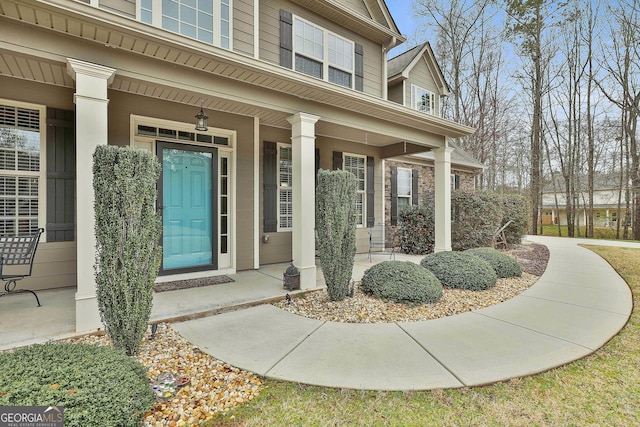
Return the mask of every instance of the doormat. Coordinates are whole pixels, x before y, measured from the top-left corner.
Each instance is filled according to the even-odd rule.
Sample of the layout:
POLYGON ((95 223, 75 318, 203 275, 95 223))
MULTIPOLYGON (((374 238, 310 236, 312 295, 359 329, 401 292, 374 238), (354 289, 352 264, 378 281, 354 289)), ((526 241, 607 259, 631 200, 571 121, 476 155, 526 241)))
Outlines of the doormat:
POLYGON ((160 292, 185 289, 215 285, 234 282, 234 280, 228 276, 224 275, 209 277, 195 279, 181 280, 154 284, 154 292, 160 292))

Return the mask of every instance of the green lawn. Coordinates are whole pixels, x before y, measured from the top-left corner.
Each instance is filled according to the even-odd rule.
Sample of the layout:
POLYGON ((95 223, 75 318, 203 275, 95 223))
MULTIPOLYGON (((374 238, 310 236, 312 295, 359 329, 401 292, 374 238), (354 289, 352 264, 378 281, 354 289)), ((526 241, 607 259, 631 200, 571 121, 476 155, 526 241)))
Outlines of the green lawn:
POLYGON ((627 282, 633 291, 634 310, 630 321, 620 334, 591 356, 546 373, 484 387, 422 392, 369 392, 324 388, 267 380, 266 387, 255 400, 213 420, 208 426, 464 426, 623 426, 640 425, 640 304, 640 250, 604 247, 588 247, 609 261, 627 282))
MULTIPOLYGON (((602 227, 594 227, 594 238, 599 239, 616 240, 616 228, 602 227)), ((558 225, 544 225, 542 228, 542 235, 547 236, 558 236, 558 225)), ((585 225, 580 227, 575 227, 575 237, 579 237, 584 238, 586 234, 586 229, 585 225)), ((564 224, 561 228, 561 237, 568 237, 568 227, 564 224)), ((620 236, 624 235, 622 227, 620 230, 620 236)), ((631 230, 629 230, 629 235, 631 235, 631 230)))

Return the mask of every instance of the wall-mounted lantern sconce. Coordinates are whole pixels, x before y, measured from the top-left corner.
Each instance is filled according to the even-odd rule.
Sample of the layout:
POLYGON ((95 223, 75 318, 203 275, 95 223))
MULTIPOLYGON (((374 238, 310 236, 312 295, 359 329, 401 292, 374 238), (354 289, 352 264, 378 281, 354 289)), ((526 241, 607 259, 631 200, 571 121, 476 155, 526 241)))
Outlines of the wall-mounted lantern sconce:
POLYGON ((195 130, 200 131, 207 131, 208 129, 208 116, 204 113, 202 105, 202 97, 200 100, 200 111, 195 115, 196 123, 195 130))

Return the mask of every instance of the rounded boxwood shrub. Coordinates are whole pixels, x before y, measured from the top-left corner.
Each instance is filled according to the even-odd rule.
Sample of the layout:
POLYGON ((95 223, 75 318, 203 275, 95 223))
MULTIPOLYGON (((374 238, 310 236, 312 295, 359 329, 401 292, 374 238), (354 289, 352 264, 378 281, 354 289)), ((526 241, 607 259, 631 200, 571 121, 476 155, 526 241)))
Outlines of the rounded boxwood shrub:
POLYGON ((480 258, 469 253, 444 251, 427 255, 421 262, 422 266, 429 270, 440 280, 443 285, 453 288, 457 288, 476 291, 489 289, 494 286, 497 280, 497 276, 494 270, 487 262, 480 258))
POLYGON ((0 406, 63 406, 65 426, 141 426, 144 415, 154 407, 155 396, 146 376, 146 369, 133 358, 127 356, 121 351, 95 345, 59 343, 50 343, 41 345, 35 345, 0 354, 0 406))
POLYGON ((465 252, 479 257, 485 260, 492 267, 499 278, 519 277, 523 274, 520 266, 516 260, 510 256, 492 248, 486 247, 481 248, 477 248, 466 250, 465 252))
POLYGON ((386 300, 405 303, 434 303, 441 298, 443 291, 442 284, 431 272, 414 263, 407 261, 386 261, 375 265, 365 271, 360 287, 362 291, 386 300))

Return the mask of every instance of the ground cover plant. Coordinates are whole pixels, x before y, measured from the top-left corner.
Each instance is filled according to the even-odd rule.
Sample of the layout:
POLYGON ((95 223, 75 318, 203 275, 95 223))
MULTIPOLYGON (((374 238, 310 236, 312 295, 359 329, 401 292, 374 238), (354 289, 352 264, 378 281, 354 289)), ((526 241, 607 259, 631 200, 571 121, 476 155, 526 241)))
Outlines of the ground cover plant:
POLYGON ((146 412, 153 408, 156 398, 146 376, 146 369, 134 359, 126 356, 124 352, 94 345, 78 344, 49 343, 41 345, 35 345, 0 354, 0 406, 63 406, 65 426, 74 427, 98 426, 109 427, 139 426, 146 412))
POLYGON ((443 291, 442 285, 433 273, 418 265, 409 261, 385 261, 369 268, 364 274, 360 286, 363 291, 383 299, 396 302, 421 304, 426 303, 435 303, 442 297, 443 291))
POLYGON ((633 291, 634 307, 630 321, 624 329, 608 343, 590 356, 567 365, 538 375, 482 387, 420 392, 381 392, 332 389, 270 380, 265 381, 266 389, 252 402, 213 420, 207 426, 247 427, 256 426, 430 426, 625 426, 637 425, 640 418, 640 339, 640 250, 606 247, 591 247, 608 260, 628 283, 633 291))

